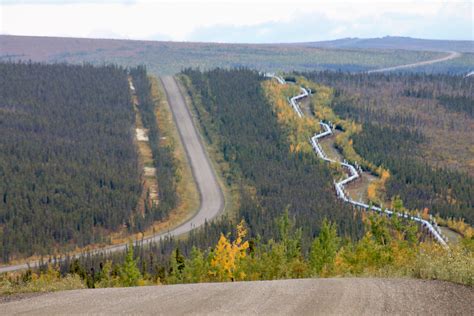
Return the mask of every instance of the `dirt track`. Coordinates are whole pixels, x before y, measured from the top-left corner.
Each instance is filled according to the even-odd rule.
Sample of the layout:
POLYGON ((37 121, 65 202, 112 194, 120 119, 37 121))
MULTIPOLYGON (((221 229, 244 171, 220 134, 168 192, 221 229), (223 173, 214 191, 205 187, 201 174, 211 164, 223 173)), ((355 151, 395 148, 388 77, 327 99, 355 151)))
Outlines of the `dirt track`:
POLYGON ((461 54, 457 52, 452 51, 447 53, 449 53, 449 54, 443 57, 435 59, 425 61, 421 61, 416 63, 402 65, 384 68, 367 71, 367 73, 372 73, 385 72, 397 70, 422 66, 433 64, 446 61, 457 58, 461 56, 461 54))
POLYGON ((266 315, 376 315, 384 314, 474 315, 474 289, 445 282, 407 279, 375 279, 347 278, 345 279, 312 279, 248 282, 195 284, 111 289, 79 290, 58 292, 1 304, 0 309, 4 315, 21 314, 48 315, 57 314, 160 314, 168 315, 201 314, 226 315, 230 314, 249 315, 257 314, 266 315))
MULTIPOLYGON (((223 209, 224 205, 224 197, 213 170, 199 135, 195 127, 190 113, 179 88, 174 78, 170 76, 161 78, 181 139, 185 149, 200 193, 201 203, 199 210, 193 218, 179 226, 167 232, 162 233, 146 239, 143 241, 146 243, 157 241, 166 236, 175 236, 184 234, 212 219, 218 215, 223 209)), ((24 269, 28 268, 27 264, 9 265, 0 268, 0 273, 24 269)), ((121 245, 111 246, 91 252, 111 252, 122 251, 126 249, 126 243, 121 245)), ((30 262, 31 267, 37 265, 37 262, 30 262)))

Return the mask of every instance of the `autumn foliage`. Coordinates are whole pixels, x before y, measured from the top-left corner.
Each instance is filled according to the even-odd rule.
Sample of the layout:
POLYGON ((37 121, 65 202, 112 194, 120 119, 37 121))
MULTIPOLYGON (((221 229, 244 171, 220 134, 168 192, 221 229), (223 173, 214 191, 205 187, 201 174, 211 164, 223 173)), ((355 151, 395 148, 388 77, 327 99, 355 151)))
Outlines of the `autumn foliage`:
POLYGON ((246 255, 246 250, 248 249, 249 245, 248 241, 243 240, 247 233, 244 222, 242 220, 237 226, 237 237, 232 243, 223 233, 221 236, 217 244, 212 253, 211 266, 209 273, 212 278, 218 281, 233 281, 239 279, 243 279, 246 275, 241 270, 239 274, 237 267, 240 262, 246 255))
POLYGON ((284 127, 290 147, 290 152, 301 152, 312 153, 312 148, 309 139, 320 130, 319 123, 318 121, 311 117, 307 116, 300 118, 289 104, 288 99, 300 93, 298 86, 288 84, 282 85, 273 80, 267 80, 262 83, 263 89, 266 97, 270 102, 276 114, 278 122, 284 127))
MULTIPOLYGON (((368 213, 365 220, 366 232, 360 240, 353 242, 339 236, 335 225, 324 218, 320 233, 313 240, 309 252, 305 253, 301 246, 302 234, 286 211, 281 217, 274 221, 280 232, 278 239, 262 242, 257 238, 246 240, 247 230, 243 221, 237 225, 233 241, 230 236, 222 235, 215 246, 205 251, 193 247, 189 257, 184 256, 178 248, 173 251, 168 268, 155 266, 140 255, 143 249, 136 248, 131 244, 122 264, 107 261, 95 276, 89 274, 84 266, 76 259, 62 276, 56 267, 50 266, 38 274, 30 271, 0 275, 0 294, 7 294, 23 292, 50 291, 89 287, 109 287, 206 282, 221 282, 286 279, 291 278, 356 276, 375 277, 409 277, 444 280, 474 286, 474 246, 473 239, 464 238, 458 245, 452 245, 448 251, 436 243, 419 241, 418 227, 411 222, 397 217, 391 218, 368 213), (146 272, 147 265, 154 267, 151 273, 146 272)), ((395 199, 393 203, 397 211, 404 211, 401 199, 395 199)))

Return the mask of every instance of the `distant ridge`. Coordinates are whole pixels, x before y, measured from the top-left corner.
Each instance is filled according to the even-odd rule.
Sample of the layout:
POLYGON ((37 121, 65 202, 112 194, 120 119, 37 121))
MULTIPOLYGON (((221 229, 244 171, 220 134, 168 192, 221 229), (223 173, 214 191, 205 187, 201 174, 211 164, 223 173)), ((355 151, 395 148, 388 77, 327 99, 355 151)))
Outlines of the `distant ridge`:
POLYGON ((399 49, 421 51, 453 51, 474 53, 474 41, 464 40, 443 40, 421 39, 407 37, 388 36, 380 38, 346 38, 328 41, 324 41, 300 43, 294 43, 294 45, 309 47, 328 48, 342 48, 355 49, 399 49))
POLYGON ((164 75, 176 74, 186 67, 209 69, 219 67, 227 68, 244 67, 270 72, 287 71, 338 70, 353 72, 359 72, 415 63, 440 58, 452 52, 460 53, 461 57, 446 63, 439 63, 434 66, 413 68, 415 72, 422 71, 433 73, 453 73, 465 75, 473 70, 470 66, 474 57, 474 41, 444 41, 389 37, 376 39, 363 39, 353 38, 322 42, 258 44, 183 42, 105 39, 0 35, 0 61, 30 61, 53 63, 57 62, 78 63, 90 62, 95 64, 116 63, 125 66, 144 64, 155 74, 164 75))

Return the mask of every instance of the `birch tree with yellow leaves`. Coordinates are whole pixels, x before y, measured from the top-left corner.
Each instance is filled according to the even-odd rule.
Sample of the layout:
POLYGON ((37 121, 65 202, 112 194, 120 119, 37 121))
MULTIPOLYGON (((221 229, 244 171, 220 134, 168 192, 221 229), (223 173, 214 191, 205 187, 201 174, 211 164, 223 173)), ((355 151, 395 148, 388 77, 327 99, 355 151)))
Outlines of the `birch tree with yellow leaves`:
POLYGON ((243 240, 247 233, 243 219, 237 226, 237 237, 232 243, 223 233, 212 253, 211 266, 209 272, 209 276, 219 282, 241 280, 245 278, 245 274, 243 271, 239 271, 239 264, 242 259, 246 257, 246 250, 248 249, 249 245, 248 241, 243 240))

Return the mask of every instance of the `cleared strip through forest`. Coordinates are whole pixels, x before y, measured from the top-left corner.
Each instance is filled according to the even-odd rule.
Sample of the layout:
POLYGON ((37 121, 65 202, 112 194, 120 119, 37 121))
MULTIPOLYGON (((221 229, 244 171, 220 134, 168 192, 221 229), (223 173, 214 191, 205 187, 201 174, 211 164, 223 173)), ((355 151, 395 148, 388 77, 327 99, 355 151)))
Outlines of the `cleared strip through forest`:
MULTIPOLYGON (((345 191, 345 185, 355 180, 360 177, 360 175, 354 166, 345 161, 343 162, 338 161, 328 158, 326 154, 323 150, 318 141, 319 139, 333 135, 333 130, 330 125, 322 121, 319 121, 323 131, 314 135, 311 139, 311 143, 313 148, 319 157, 325 161, 332 163, 336 163, 341 165, 348 170, 349 174, 347 178, 335 183, 335 188, 337 196, 344 201, 353 205, 356 207, 374 211, 392 216, 394 215, 400 217, 412 220, 421 224, 422 228, 426 229, 431 236, 444 247, 448 247, 444 237, 437 224, 418 217, 402 213, 392 211, 388 209, 383 209, 377 206, 373 206, 363 203, 355 201, 348 197, 345 191)), ((289 101, 290 104, 300 118, 304 116, 297 102, 302 99, 310 96, 310 92, 301 86, 301 93, 292 97, 289 101)), ((265 74, 267 77, 276 79, 281 84, 286 84, 286 81, 282 77, 272 74, 265 74)))
POLYGON ((137 150, 143 165, 143 170, 142 181, 144 188, 139 203, 138 210, 143 214, 145 207, 145 203, 149 202, 145 199, 148 193, 152 204, 157 205, 159 201, 158 198, 158 183, 156 175, 156 169, 153 165, 153 161, 152 152, 149 143, 148 130, 143 127, 142 117, 138 108, 139 104, 132 78, 129 76, 128 78, 130 91, 132 96, 132 102, 135 113, 136 131, 137 150))

